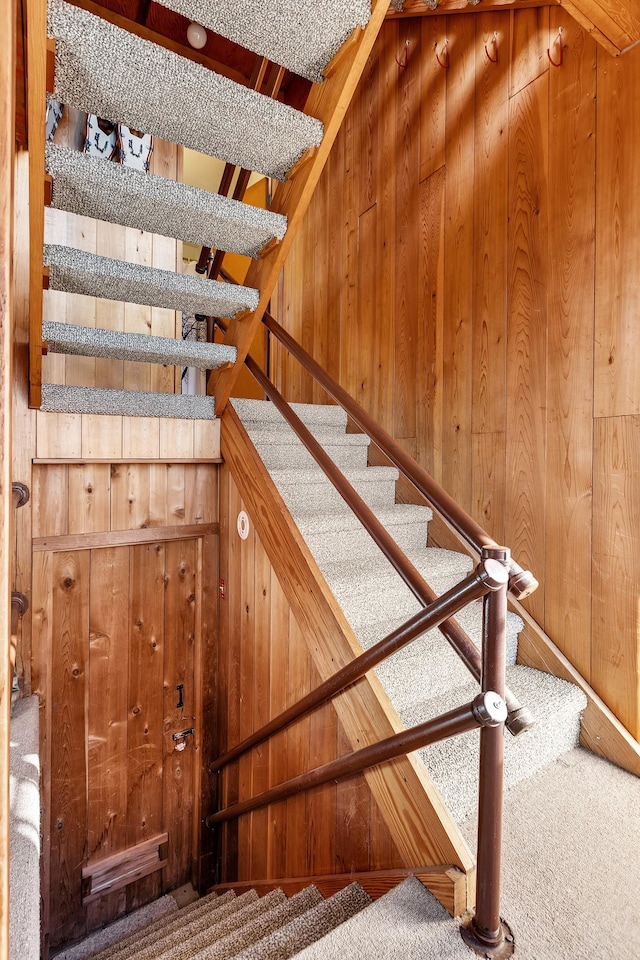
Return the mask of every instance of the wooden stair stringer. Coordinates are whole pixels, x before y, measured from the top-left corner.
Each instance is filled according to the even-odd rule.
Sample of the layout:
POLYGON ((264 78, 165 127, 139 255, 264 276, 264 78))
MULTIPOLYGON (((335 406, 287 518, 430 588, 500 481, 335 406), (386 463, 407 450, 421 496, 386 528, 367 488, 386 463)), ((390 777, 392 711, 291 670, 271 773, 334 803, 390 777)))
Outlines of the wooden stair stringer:
MULTIPOLYGON (((222 418, 221 440, 222 454, 293 613, 307 641, 310 654, 322 682, 360 653, 361 648, 281 497, 233 408, 229 404, 222 418)), ((452 914, 463 901, 466 910, 475 903, 475 861, 460 831, 421 762, 410 755, 370 769, 363 775, 405 865, 456 868, 443 877, 440 873, 430 890, 452 914)), ((355 750, 400 731, 403 727, 386 693, 375 676, 370 673, 332 701, 351 747, 355 750)))
POLYGON ((213 372, 209 381, 208 392, 216 397, 216 411, 219 416, 225 409, 234 385, 266 309, 289 251, 312 197, 328 156, 385 17, 388 7, 388 0, 372 0, 371 16, 367 25, 350 45, 352 56, 336 59, 336 64, 322 84, 313 85, 304 112, 324 122, 324 136, 322 142, 309 161, 303 164, 292 179, 277 186, 270 211, 288 216, 288 227, 284 239, 263 258, 251 263, 244 283, 261 291, 257 309, 250 319, 243 322, 230 321, 223 342, 237 348, 238 359, 232 368, 213 372))

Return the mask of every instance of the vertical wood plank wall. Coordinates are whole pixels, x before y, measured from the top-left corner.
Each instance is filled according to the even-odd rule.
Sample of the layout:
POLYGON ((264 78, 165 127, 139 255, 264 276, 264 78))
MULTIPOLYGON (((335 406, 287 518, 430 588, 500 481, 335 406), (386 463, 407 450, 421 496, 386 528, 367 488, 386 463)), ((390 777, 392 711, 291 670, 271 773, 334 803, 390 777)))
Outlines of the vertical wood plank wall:
MULTIPOLYGON (((305 641, 253 525, 246 540, 241 540, 236 531, 236 519, 244 504, 227 466, 220 467, 220 575, 225 597, 220 599, 218 717, 221 753, 319 684, 305 641)), ((225 824, 221 832, 221 882, 308 876, 405 866, 362 776, 336 784, 328 784, 225 824)), ((333 707, 329 704, 289 727, 230 766, 221 779, 221 796, 223 805, 271 786, 314 766, 351 751, 333 707)))
MULTIPOLYGON (((640 736, 640 649, 638 629, 640 458, 640 349, 637 332, 637 265, 640 252, 640 48, 614 60, 560 7, 541 7, 515 11, 400 19, 384 25, 285 270, 274 309, 289 330, 459 502, 541 579, 541 589, 527 601, 531 613, 636 737, 640 736), (552 68, 546 54, 562 26, 565 49, 563 67, 552 68), (434 46, 441 53, 446 38, 450 69, 437 65, 434 46)), ((274 346, 271 372, 289 400, 321 400, 302 369, 274 346)))
POLYGON ((210 464, 39 464, 33 466, 32 527, 34 541, 32 605, 32 689, 41 698, 41 752, 43 776, 43 931, 50 947, 60 946, 186 882, 213 882, 207 847, 209 838, 200 821, 212 808, 210 779, 204 771, 213 757, 214 737, 212 691, 216 685, 217 534, 210 531, 218 519, 218 466, 210 464), (167 831, 167 867, 83 906, 82 868, 167 831), (154 530, 175 539, 135 544, 135 532, 154 530), (173 741, 172 733, 194 726, 184 750, 173 741), (112 546, 113 536, 131 531, 131 543, 112 546), (177 684, 183 682, 182 707, 177 708, 177 684), (194 537, 194 526, 203 530, 203 537, 194 537))

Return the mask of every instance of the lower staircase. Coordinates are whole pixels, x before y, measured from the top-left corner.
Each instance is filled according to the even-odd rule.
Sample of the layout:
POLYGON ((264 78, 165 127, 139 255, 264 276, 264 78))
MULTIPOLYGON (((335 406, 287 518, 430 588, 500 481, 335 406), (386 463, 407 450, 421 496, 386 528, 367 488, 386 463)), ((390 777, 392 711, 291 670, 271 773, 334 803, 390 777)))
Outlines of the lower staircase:
MULTIPOLYGON (((288 898, 279 887, 260 897, 254 888, 237 896, 232 889, 219 895, 213 892, 178 910, 174 908, 121 939, 101 947, 110 934, 110 927, 56 956, 58 960, 193 960, 285 960, 291 957, 318 960, 349 956, 402 957, 406 960, 445 957, 449 960, 467 960, 471 955, 460 937, 458 925, 415 876, 410 876, 375 902, 357 882, 352 883, 326 899, 313 884, 288 898)), ((143 916, 148 907, 138 912, 143 916)))
MULTIPOLYGON (((394 570, 272 403, 252 400, 233 400, 233 405, 363 649, 369 648, 421 609, 419 602, 394 570)), ((432 515, 428 507, 395 503, 396 468, 367 466, 368 437, 346 432, 347 416, 338 406, 291 404, 295 412, 350 481, 438 596, 458 583, 473 566, 469 556, 427 545, 428 524, 432 515)), ((565 681, 517 663, 517 638, 522 625, 520 618, 509 613, 507 683, 522 703, 528 705, 536 721, 532 730, 517 738, 507 735, 505 745, 505 787, 509 787, 529 777, 578 744, 581 712, 587 704, 583 692, 565 681)), ((375 671, 405 727, 411 727, 474 698, 478 686, 438 630, 427 633, 379 665, 375 671)), ((447 806, 458 821, 466 819, 477 808, 478 734, 473 732, 423 748, 419 753, 447 806)), ((482 606, 478 600, 459 615, 460 624, 480 647, 482 606)))

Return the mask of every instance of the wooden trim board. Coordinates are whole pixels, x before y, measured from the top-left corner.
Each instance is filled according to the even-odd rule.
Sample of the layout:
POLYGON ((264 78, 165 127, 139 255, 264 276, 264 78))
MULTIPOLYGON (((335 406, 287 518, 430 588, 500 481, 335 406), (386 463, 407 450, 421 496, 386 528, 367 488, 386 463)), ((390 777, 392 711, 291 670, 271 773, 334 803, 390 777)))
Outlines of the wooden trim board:
POLYGON ((261 897, 273 889, 281 889, 289 898, 310 885, 314 885, 326 899, 355 881, 375 900, 384 895, 412 875, 419 879, 428 890, 433 893, 435 888, 440 889, 439 900, 449 899, 448 909, 452 916, 460 916, 466 911, 465 896, 466 882, 464 874, 454 866, 443 865, 436 867, 417 867, 407 870, 374 871, 293 878, 281 878, 270 880, 226 883, 213 886, 209 892, 215 892, 220 895, 232 889, 238 895, 254 888, 261 897))
POLYGON ((212 523, 165 527, 150 527, 98 533, 86 533, 47 537, 33 538, 33 552, 60 552, 151 543, 163 541, 194 539, 219 532, 219 523, 212 523))
POLYGON ((569 681, 579 687, 586 695, 588 702, 582 718, 580 737, 581 745, 630 772, 640 777, 640 745, 618 719, 562 652, 543 631, 521 604, 509 598, 509 607, 524 620, 524 628, 519 637, 518 648, 518 662, 569 681))
MULTIPOLYGON (((311 656, 322 682, 361 651, 359 644, 330 590, 233 408, 229 405, 222 420, 222 445, 223 455, 301 631, 306 638, 311 656)), ((364 778, 405 864, 452 865, 467 874, 467 906, 474 902, 475 865, 467 844, 421 763, 410 755, 367 771, 364 778)), ((385 692, 375 676, 369 675, 334 700, 335 709, 352 749, 377 741, 402 729, 399 719, 385 692)), ((433 889, 436 896, 442 891, 433 889)), ((442 904, 449 910, 449 902, 442 904)))

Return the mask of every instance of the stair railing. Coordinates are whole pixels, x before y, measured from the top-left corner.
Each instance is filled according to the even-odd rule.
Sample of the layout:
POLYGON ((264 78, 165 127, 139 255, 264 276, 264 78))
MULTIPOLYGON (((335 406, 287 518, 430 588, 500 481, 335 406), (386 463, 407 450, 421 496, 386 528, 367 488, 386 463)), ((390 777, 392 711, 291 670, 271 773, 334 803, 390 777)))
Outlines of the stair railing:
POLYGON ((257 795, 232 804, 207 817, 205 823, 211 829, 227 821, 326 783, 346 778, 429 745, 480 728, 479 796, 476 911, 472 920, 461 928, 463 939, 478 955, 503 957, 511 955, 513 942, 510 931, 500 916, 500 892, 504 742, 504 724, 507 717, 507 707, 504 699, 506 650, 506 621, 509 554, 507 550, 486 548, 486 553, 475 571, 369 650, 344 667, 313 691, 215 761, 209 768, 211 773, 219 772, 250 749, 317 707, 328 702, 388 656, 453 615, 469 603, 483 596, 483 657, 481 691, 472 701, 427 721, 289 779, 257 795))
MULTIPOLYGON (((344 690, 387 657, 428 630, 437 626, 480 684, 482 690, 473 702, 308 772, 209 816, 205 821, 210 827, 317 785, 355 773, 446 738, 480 727, 480 748, 476 910, 473 920, 461 930, 466 943, 480 955, 507 956, 513 952, 513 938, 500 916, 500 886, 505 722, 514 735, 528 729, 534 722, 527 708, 521 706, 505 685, 507 592, 521 599, 537 589, 537 580, 512 560, 508 549, 497 544, 313 359, 267 312, 262 319, 266 326, 441 515, 481 559, 472 574, 438 598, 400 548, 253 359, 247 356, 244 363, 419 601, 424 609, 324 682, 320 686, 217 759, 209 771, 218 772, 253 747, 344 690), (461 608, 483 596, 482 648, 480 653, 453 617, 461 608)), ((222 270, 225 280, 234 280, 222 270)))

